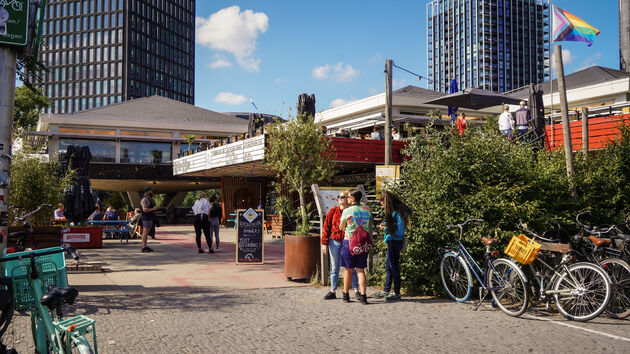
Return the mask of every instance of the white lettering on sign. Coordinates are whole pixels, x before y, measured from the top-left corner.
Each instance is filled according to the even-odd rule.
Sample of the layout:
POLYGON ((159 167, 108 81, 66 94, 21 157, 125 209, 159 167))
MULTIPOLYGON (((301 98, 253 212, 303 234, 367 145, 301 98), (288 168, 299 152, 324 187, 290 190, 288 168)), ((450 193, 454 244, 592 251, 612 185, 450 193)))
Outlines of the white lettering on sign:
POLYGON ((90 242, 90 234, 88 233, 64 233, 63 236, 63 242, 90 242))

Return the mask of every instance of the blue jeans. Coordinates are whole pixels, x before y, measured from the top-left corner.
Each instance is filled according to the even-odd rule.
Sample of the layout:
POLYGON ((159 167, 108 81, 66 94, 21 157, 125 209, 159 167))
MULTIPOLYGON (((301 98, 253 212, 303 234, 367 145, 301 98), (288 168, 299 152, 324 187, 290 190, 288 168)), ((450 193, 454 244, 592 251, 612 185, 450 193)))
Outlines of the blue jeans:
POLYGON ((527 136, 528 131, 528 127, 518 126, 516 130, 516 135, 520 141, 525 141, 529 142, 529 138, 527 136))
POLYGON ((220 244, 219 233, 219 219, 216 217, 211 217, 213 218, 209 218, 209 232, 210 236, 209 242, 210 248, 212 247, 212 243, 213 235, 214 233, 215 241, 215 249, 219 249, 220 244))
MULTIPOLYGON (((338 285, 339 274, 340 266, 340 258, 342 246, 342 242, 330 239, 328 245, 329 254, 330 260, 330 275, 331 291, 335 291, 338 285)), ((358 281, 356 271, 354 269, 352 277, 352 288, 358 289, 358 281)))
POLYGON ((385 292, 389 293, 392 285, 392 279, 394 284, 394 294, 400 294, 401 283, 400 268, 400 255, 404 242, 403 240, 389 240, 387 243, 387 251, 385 269, 386 267, 386 280, 384 290, 385 292))

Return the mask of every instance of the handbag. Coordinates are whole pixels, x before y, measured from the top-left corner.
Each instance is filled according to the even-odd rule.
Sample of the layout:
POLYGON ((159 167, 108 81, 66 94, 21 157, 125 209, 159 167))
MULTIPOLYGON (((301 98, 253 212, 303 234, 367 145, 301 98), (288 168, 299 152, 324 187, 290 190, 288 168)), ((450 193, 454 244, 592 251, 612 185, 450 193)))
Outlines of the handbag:
POLYGON ((358 226, 353 232, 350 241, 350 253, 353 255, 362 255, 368 253, 371 249, 373 247, 372 240, 369 234, 362 226, 358 226))

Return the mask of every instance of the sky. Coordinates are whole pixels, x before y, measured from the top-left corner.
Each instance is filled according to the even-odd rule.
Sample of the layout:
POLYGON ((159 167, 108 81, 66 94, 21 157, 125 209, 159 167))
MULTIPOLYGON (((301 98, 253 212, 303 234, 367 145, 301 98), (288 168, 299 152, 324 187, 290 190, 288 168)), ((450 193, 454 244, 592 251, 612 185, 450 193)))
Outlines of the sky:
MULTIPOLYGON (((385 2, 351 0, 341 1, 318 0, 309 2, 291 0, 243 1, 204 0, 196 2, 195 105, 219 112, 254 112, 274 114, 287 118, 294 116, 298 95, 302 93, 316 94, 316 111, 321 111, 384 91, 385 84, 384 67, 386 58, 392 59, 395 64, 422 75, 426 75, 426 0, 404 1, 392 0, 385 2), (257 109, 250 103, 251 97, 257 109)), ((618 69, 619 37, 617 0, 584 1, 556 0, 552 4, 581 18, 601 32, 590 48, 584 42, 561 42, 566 75, 593 65, 598 65, 618 69)), ((409 85, 426 87, 426 82, 394 68, 393 75, 394 89, 409 85)))

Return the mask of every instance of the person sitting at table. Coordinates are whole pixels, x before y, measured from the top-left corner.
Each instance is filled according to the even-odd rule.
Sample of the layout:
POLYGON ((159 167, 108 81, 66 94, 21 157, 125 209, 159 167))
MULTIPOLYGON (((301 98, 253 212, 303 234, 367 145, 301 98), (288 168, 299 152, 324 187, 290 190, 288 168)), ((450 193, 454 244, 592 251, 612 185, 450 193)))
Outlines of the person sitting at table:
POLYGON ((100 205, 97 204, 95 209, 93 213, 88 217, 88 221, 102 221, 104 218, 104 214, 101 210, 101 209, 100 205))
POLYGON ((138 225, 138 221, 140 220, 141 216, 141 212, 140 208, 136 208, 133 215, 130 219, 130 225, 134 227, 138 225))
POLYGON ((119 218, 117 211, 112 207, 114 206, 109 205, 105 213, 104 221, 105 220, 115 221, 118 220, 118 216, 119 218))
POLYGON ((58 207, 55 211, 54 209, 54 220, 66 220, 65 216, 64 215, 64 206, 61 202, 60 204, 59 202, 58 207))

